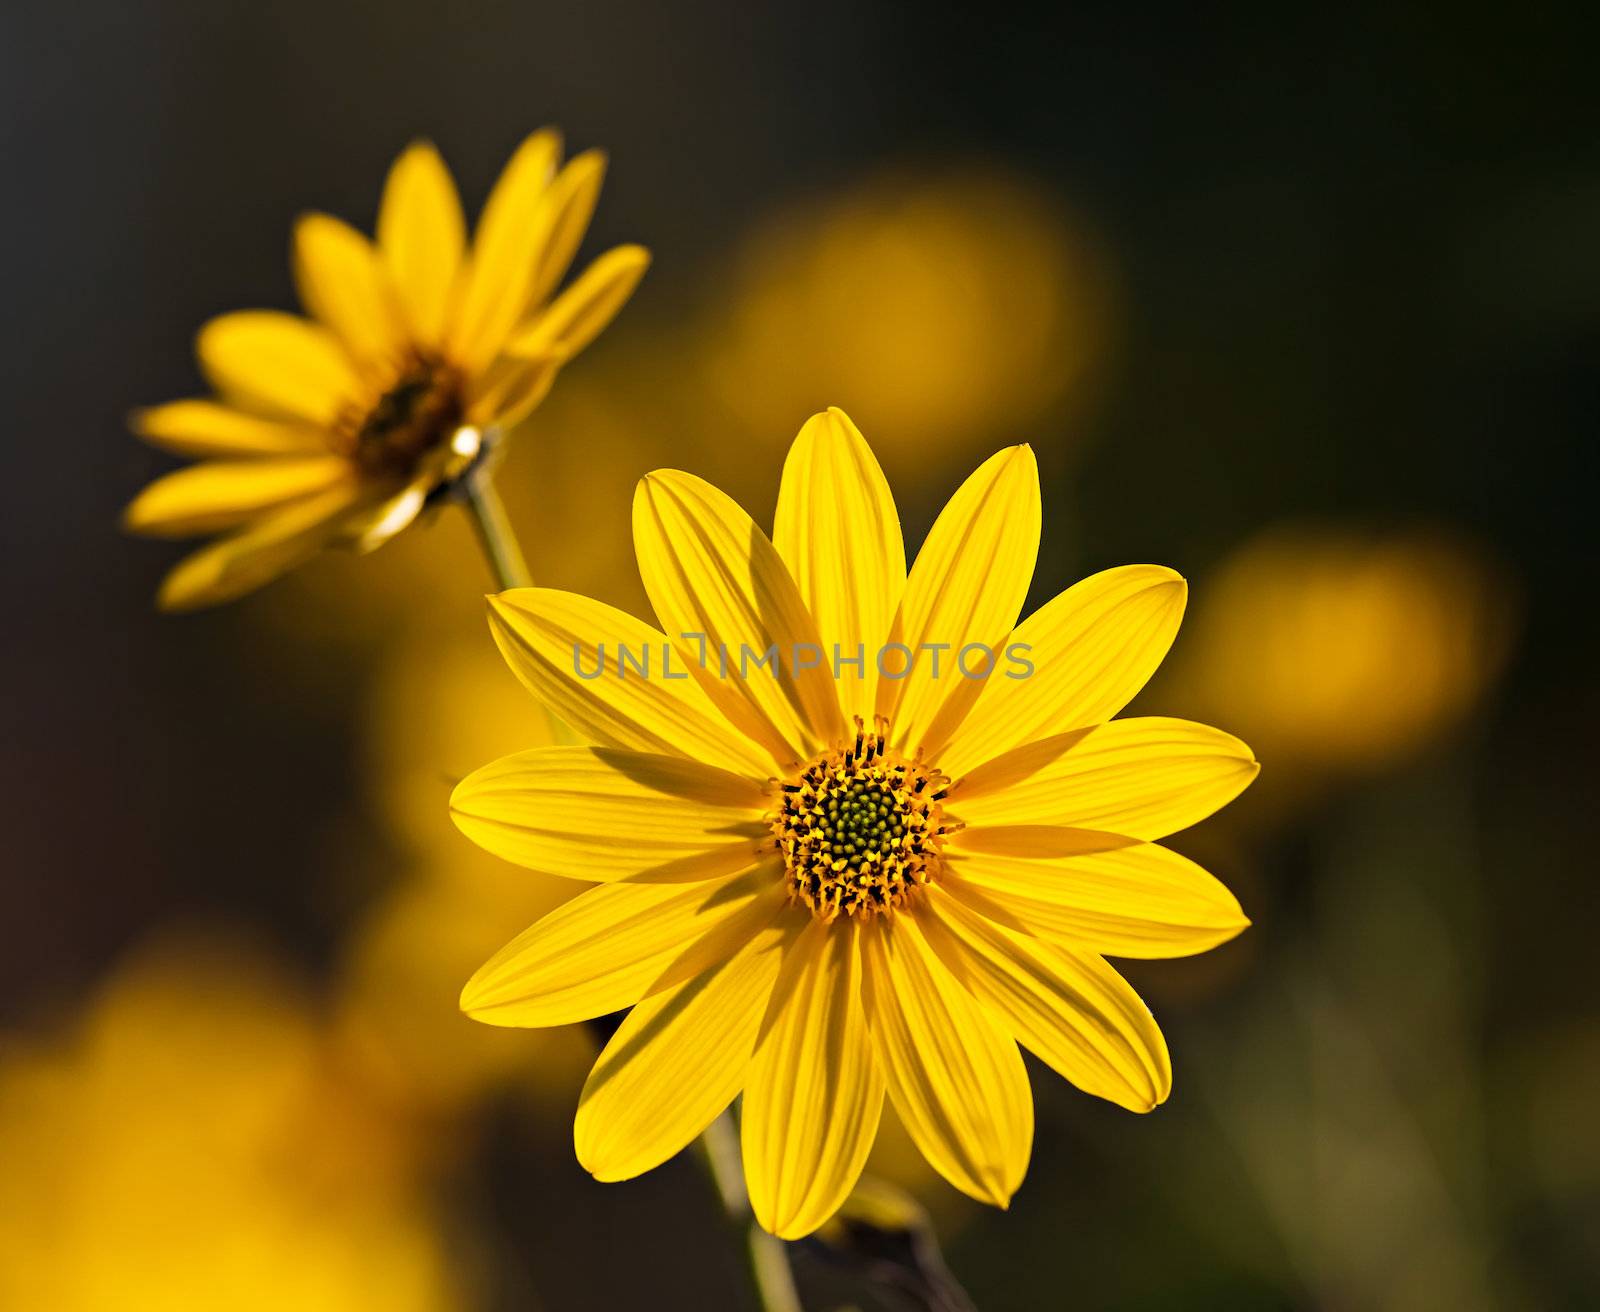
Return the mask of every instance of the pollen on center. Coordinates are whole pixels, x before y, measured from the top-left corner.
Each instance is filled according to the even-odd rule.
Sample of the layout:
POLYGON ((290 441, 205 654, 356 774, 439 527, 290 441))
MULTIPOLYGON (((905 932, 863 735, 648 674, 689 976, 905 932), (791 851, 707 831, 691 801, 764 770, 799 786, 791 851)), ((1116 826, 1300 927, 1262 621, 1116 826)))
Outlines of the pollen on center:
POLYGON ((854 740, 820 755, 779 786, 777 805, 767 818, 782 857, 791 898, 806 905, 815 917, 829 923, 839 916, 870 916, 899 907, 937 876, 944 837, 960 826, 946 820, 941 804, 949 787, 949 777, 917 758, 909 759, 886 749, 887 722, 880 718, 869 732, 858 717, 854 740))

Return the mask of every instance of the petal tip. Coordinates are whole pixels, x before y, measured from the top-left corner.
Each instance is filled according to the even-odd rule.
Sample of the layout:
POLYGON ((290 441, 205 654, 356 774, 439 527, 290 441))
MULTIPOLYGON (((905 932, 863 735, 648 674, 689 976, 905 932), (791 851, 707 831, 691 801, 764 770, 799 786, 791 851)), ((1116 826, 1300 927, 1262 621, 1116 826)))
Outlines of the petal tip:
POLYGON ((643 1173, 639 1165, 614 1141, 608 1145, 605 1140, 595 1129, 585 1103, 580 1096, 579 1113, 574 1119, 573 1134, 574 1154, 580 1166, 597 1181, 603 1183, 620 1183, 634 1178, 643 1173))
POLYGON ((803 1239, 814 1233, 822 1225, 822 1221, 813 1222, 803 1219, 793 1219, 786 1224, 773 1227, 768 1227, 764 1221, 761 1225, 777 1238, 788 1241, 795 1241, 803 1239))
POLYGON ((497 620, 507 621, 518 609, 513 600, 513 594, 529 592, 534 590, 527 588, 514 588, 483 594, 491 623, 497 620))
POLYGON ((213 604, 210 580, 199 580, 185 576, 183 564, 179 564, 163 581, 158 590, 155 604, 158 612, 166 614, 179 614, 199 610, 213 604))
POLYGON ((467 809, 468 788, 473 776, 469 775, 454 786, 447 804, 448 814, 458 830, 470 837, 467 826, 475 817, 467 809))
POLYGON ((1002 1177, 980 1178, 977 1182, 982 1190, 979 1200, 1002 1211, 1007 1211, 1020 1182, 1013 1183, 1002 1177))
POLYGON ((553 125, 546 125, 532 131, 521 142, 514 153, 513 158, 524 153, 549 149, 558 163, 563 152, 565 144, 563 135, 560 129, 553 125))
POLYGON ((118 522, 121 531, 131 534, 140 534, 142 514, 140 508, 143 497, 142 494, 125 506, 119 515, 118 522))
POLYGON ((637 265, 641 271, 648 268, 654 259, 651 249, 639 243, 626 243, 612 249, 611 254, 621 263, 632 263, 637 265))

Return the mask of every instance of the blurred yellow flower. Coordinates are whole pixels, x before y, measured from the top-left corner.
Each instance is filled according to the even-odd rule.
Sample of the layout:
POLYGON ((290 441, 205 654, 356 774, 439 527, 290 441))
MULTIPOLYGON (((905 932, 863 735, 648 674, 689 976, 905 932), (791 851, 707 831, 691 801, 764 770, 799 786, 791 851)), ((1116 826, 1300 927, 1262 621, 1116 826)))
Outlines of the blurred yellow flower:
POLYGON ((75 1312, 131 1307, 150 1312, 294 1308, 298 1312, 441 1312, 461 1305, 438 1234, 411 1177, 412 1148, 401 1131, 340 1076, 307 1010, 295 1002, 294 982, 249 948, 183 936, 146 949, 117 971, 73 1033, 40 1049, 7 1047, 0 1076, 0 1307, 75 1312))
MULTIPOLYGON (((503 446, 504 458, 495 469, 495 486, 528 551, 529 563, 538 582, 590 592, 639 588, 627 536, 626 500, 640 470, 661 462, 647 454, 667 450, 672 423, 661 420, 662 395, 651 387, 652 399, 627 395, 630 373, 616 372, 618 353, 634 361, 650 352, 631 323, 631 345, 588 363, 580 375, 565 379, 503 446), (582 534, 583 551, 561 549, 582 534)), ((397 538, 376 558, 329 552, 316 569, 297 571, 250 607, 248 619, 279 642, 291 641, 320 663, 341 646, 372 654, 388 666, 398 645, 409 653, 400 659, 409 664, 425 658, 409 649, 412 635, 432 643, 431 654, 461 651, 460 637, 476 633, 475 652, 494 654, 481 634, 482 594, 491 577, 468 516, 436 516, 397 538)), ((417 688, 417 700, 389 708, 404 715, 388 720, 393 748, 419 764, 425 761, 406 722, 457 682, 440 680, 417 688)), ((502 729, 515 727, 508 720, 538 718, 539 712, 518 695, 499 712, 502 729)), ((482 673, 490 689, 510 681, 502 666, 482 673)), ((436 776, 447 762, 436 757, 425 765, 436 776)))
MULTIPOLYGON (((448 818, 446 804, 453 786, 482 760, 532 745, 570 744, 578 740, 528 699, 482 632, 442 632, 423 627, 396 635, 384 648, 384 661, 373 682, 364 715, 362 781, 380 817, 411 858, 449 882, 483 888, 511 905, 502 864, 463 848, 448 818)), ((526 906, 529 889, 551 906, 572 891, 566 880, 533 878, 521 882, 517 903, 526 906)), ((475 594, 481 615, 482 591, 475 594)))
POLYGON ((540 1098, 571 1097, 595 1054, 591 1038, 574 1030, 531 1033, 526 1044, 510 1043, 463 1018, 455 1002, 461 978, 481 962, 485 944, 499 942, 572 896, 572 882, 529 873, 525 880, 507 881, 502 862, 462 845, 447 816, 448 794, 473 763, 529 743, 571 742, 570 734, 557 737, 547 716, 526 698, 488 641, 421 629, 388 644, 366 718, 366 764, 361 773, 400 853, 401 882, 370 908, 345 945, 339 972, 337 1015, 340 1034, 363 1070, 394 1099, 424 1110, 452 1111, 495 1089, 520 1081, 540 1098))
POLYGON ((339 976, 336 1017, 339 1040, 367 1080, 395 1102, 425 1113, 446 1114, 450 1134, 469 1128, 454 1114, 492 1093, 510 1088, 522 1089, 539 1107, 551 1110, 569 1105, 596 1053, 593 1038, 577 1028, 530 1032, 514 1043, 464 1018, 455 1002, 461 979, 482 961, 485 945, 501 942, 560 899, 545 888, 529 896, 503 886, 497 896, 452 882, 439 867, 423 868, 371 908, 345 945, 339 976))
POLYGON ((813 407, 816 396, 836 396, 851 412, 870 419, 879 446, 923 452, 953 445, 967 451, 1035 419, 1077 389, 1105 346, 1111 296, 1105 262, 1083 230, 1047 195, 1019 176, 974 164, 939 170, 889 174, 833 199, 789 212, 748 240, 730 291, 731 306, 715 355, 720 394, 746 431, 771 432, 813 407))
POLYGON ((602 255, 564 291, 550 299, 577 251, 598 197, 606 162, 601 152, 587 151, 560 168, 561 137, 547 129, 529 136, 508 163, 488 200, 469 248, 456 186, 434 147, 412 144, 389 171, 374 243, 337 218, 317 213, 300 218, 294 233, 294 269, 308 319, 265 309, 228 313, 204 325, 197 338, 198 359, 218 396, 159 405, 135 416, 134 429, 152 444, 205 462, 158 479, 133 500, 124 517, 129 530, 165 538, 227 533, 174 568, 158 594, 163 609, 185 609, 226 601, 260 586, 335 541, 370 551, 410 524, 433 492, 461 476, 483 451, 491 431, 512 425, 543 398, 560 367, 599 334, 628 298, 649 261, 644 248, 624 245, 602 255))
POLYGON ((577 594, 522 588, 491 599, 495 639, 525 685, 595 747, 537 747, 482 767, 453 793, 456 824, 485 849, 538 871, 597 883, 514 940, 467 984, 461 1005, 489 1024, 549 1027, 633 1007, 589 1076, 574 1124, 578 1159, 601 1180, 628 1179, 674 1156, 743 1091, 743 1162, 756 1219, 783 1238, 811 1233, 839 1207, 863 1169, 887 1093, 924 1156, 962 1192, 1004 1207, 1021 1181, 1030 1155, 1034 1108, 1017 1040, 1081 1088, 1140 1112, 1166 1099, 1172 1074, 1164 1040, 1142 1001, 1099 954, 1170 958, 1227 941, 1248 924, 1235 899, 1211 874, 1154 842, 1226 805, 1258 772, 1248 747, 1221 731, 1171 718, 1112 720, 1155 670, 1175 636, 1187 593, 1181 577, 1155 565, 1110 570, 1081 582, 1018 625, 1041 537, 1040 491, 1032 451, 1014 446, 990 458, 951 498, 908 574, 896 506, 872 451, 837 409, 807 423, 785 464, 773 541, 716 487, 674 470, 647 476, 634 497, 634 541, 645 588, 665 632, 577 594), (998 675, 999 653, 1028 653, 1029 677, 998 675), (753 651, 774 662, 747 678, 731 666, 753 651))
POLYGON ((1471 543, 1439 531, 1365 536, 1344 528, 1302 524, 1277 527, 1242 547, 1219 569, 1194 625, 1182 677, 1207 712, 1235 724, 1274 759, 1320 767, 1366 768, 1412 752, 1468 712, 1503 663, 1515 617, 1515 601, 1503 576, 1471 543))

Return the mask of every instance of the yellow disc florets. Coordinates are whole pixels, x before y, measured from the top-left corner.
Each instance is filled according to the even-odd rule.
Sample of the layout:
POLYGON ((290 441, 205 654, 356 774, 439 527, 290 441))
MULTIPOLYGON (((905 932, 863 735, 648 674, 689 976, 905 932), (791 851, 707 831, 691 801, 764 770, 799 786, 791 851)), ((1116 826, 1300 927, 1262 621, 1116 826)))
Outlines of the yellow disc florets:
POLYGON ((854 741, 821 755, 779 786, 778 803, 768 819, 784 864, 791 898, 806 905, 817 919, 831 921, 841 914, 869 916, 898 907, 937 874, 944 836, 958 826, 946 822, 941 806, 950 782, 947 776, 918 759, 907 759, 886 749, 887 722, 879 719, 873 731, 866 731, 859 717, 854 741))

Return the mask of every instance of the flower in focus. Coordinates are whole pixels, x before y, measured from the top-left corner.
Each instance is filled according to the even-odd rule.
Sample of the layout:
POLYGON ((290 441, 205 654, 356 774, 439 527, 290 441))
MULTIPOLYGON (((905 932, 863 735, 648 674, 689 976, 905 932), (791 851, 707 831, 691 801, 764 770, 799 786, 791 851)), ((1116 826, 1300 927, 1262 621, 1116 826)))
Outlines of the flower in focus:
POLYGON ((592 746, 544 747, 506 757, 466 777, 451 798, 456 824, 480 846, 529 868, 596 884, 513 940, 467 983, 463 1009, 493 1025, 552 1026, 633 1007, 589 1075, 574 1123, 578 1160, 604 1181, 637 1176, 680 1151, 742 1092, 743 1161, 756 1218, 773 1233, 795 1238, 818 1228, 849 1194, 873 1142, 886 1093, 923 1155, 960 1191, 1004 1207, 1021 1181, 1030 1154, 1034 1111, 1018 1041, 1082 1089, 1142 1112, 1168 1097, 1171 1071, 1164 1039, 1141 1000, 1101 956, 1184 956, 1226 941, 1248 924, 1232 894, 1200 867, 1152 841, 1200 820, 1241 792, 1259 769, 1245 744, 1214 729, 1172 718, 1113 719, 1159 665, 1178 628, 1187 588, 1172 570, 1141 564, 1093 575, 1018 624, 1040 541, 1041 499, 1032 451, 1014 446, 983 463, 944 508, 908 575, 896 508, 875 457, 837 409, 807 423, 785 464, 773 539, 717 488, 677 470, 647 476, 634 498, 635 553, 661 630, 589 598, 542 588, 493 597, 491 623, 502 652, 527 687, 592 746), (744 652, 778 656, 743 678, 744 652))
POLYGON ((466 1302, 418 1176, 419 1145, 343 1074, 309 1007, 294 999, 294 982, 259 952, 183 936, 143 948, 111 978, 82 1022, 58 1042, 6 1047, 0 1078, 0 1307, 95 1312, 105 1308, 270 1310, 444 1312, 466 1302))
POLYGON ((605 171, 604 155, 590 150, 561 166, 561 137, 547 129, 531 135, 509 161, 489 197, 469 246, 455 184, 437 151, 427 143, 412 144, 392 166, 383 194, 375 243, 336 217, 310 213, 294 231, 294 270, 308 318, 263 309, 228 313, 207 323, 197 336, 197 357, 217 396, 158 405, 135 416, 134 430, 154 445, 204 462, 156 480, 128 506, 124 522, 131 531, 168 538, 223 532, 224 536, 182 561, 165 579, 158 598, 163 609, 187 609, 229 600, 264 584, 333 542, 370 551, 410 524, 433 492, 462 475, 484 449, 490 433, 513 425, 542 399, 563 364, 592 341, 627 300, 649 261, 641 246, 614 247, 553 298, 587 229, 605 171))
POLYGON ((1195 625, 1182 679, 1198 702, 1237 725, 1277 757, 1315 767, 1359 769, 1377 766, 1413 751, 1470 710, 1505 660, 1516 607, 1501 573, 1471 543, 1437 531, 1379 537, 1307 525, 1284 525, 1245 545, 1223 566, 1195 625))

